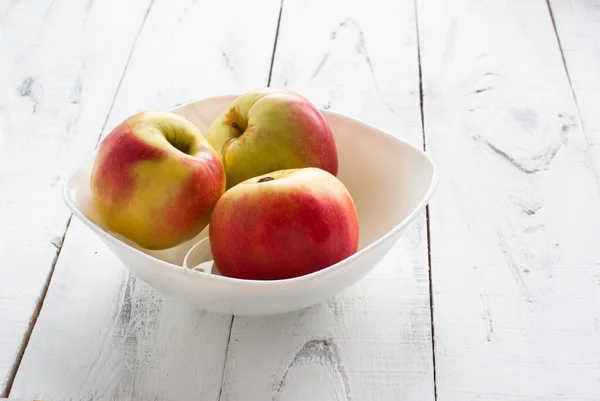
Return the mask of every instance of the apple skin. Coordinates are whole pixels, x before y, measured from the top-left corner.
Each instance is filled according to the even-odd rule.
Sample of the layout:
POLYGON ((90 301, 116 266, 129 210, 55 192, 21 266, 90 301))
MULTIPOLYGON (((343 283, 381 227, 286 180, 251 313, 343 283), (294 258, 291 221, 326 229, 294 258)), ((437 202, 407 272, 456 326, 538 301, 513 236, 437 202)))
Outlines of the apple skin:
POLYGON ((294 92, 282 89, 265 88, 247 93, 239 97, 214 120, 206 133, 206 138, 221 157, 226 173, 228 189, 247 179, 277 170, 310 167, 321 168, 336 176, 338 169, 338 156, 335 141, 329 126, 320 112, 309 100, 294 92))
POLYGON ((226 191, 215 207, 209 225, 210 246, 214 261, 221 275, 240 279, 271 280, 294 278, 326 268, 352 255, 358 250, 359 222, 354 203, 345 186, 332 174, 317 168, 302 168, 281 170, 247 180, 226 191))
POLYGON ((214 205, 225 190, 225 173, 217 154, 200 132, 190 121, 173 113, 157 111, 147 111, 132 116, 116 126, 100 144, 94 163, 90 181, 93 200, 100 215, 109 228, 144 248, 153 250, 170 248, 194 237, 208 224, 214 205))

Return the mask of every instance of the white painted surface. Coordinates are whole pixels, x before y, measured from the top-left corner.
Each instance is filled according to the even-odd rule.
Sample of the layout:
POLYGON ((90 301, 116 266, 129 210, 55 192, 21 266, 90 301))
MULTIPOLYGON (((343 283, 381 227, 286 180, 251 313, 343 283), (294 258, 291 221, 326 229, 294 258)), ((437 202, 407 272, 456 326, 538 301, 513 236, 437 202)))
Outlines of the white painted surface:
POLYGON ((148 5, 148 0, 131 1, 75 2, 58 0, 32 2, 0 1, 0 397, 5 393, 20 355, 21 346, 27 337, 63 237, 69 213, 62 203, 60 193, 63 179, 74 163, 84 160, 84 154, 94 148, 103 126, 132 46, 148 5))
MULTIPOLYGON (((598 169, 598 52, 599 12, 595 1, 550 0, 583 124, 583 133, 546 4, 543 0, 501 2, 418 0, 427 148, 440 168, 441 181, 430 211, 438 400, 597 400, 600 393, 600 297, 599 286, 600 200, 592 164, 598 169)), ((349 291, 314 308, 271 318, 235 318, 228 349, 230 317, 202 313, 164 298, 128 275, 114 256, 78 221, 72 223, 49 290, 10 397, 53 399, 272 399, 433 400, 425 224, 422 217, 375 271, 349 291)), ((91 3, 89 16, 82 18, 86 6, 59 0, 35 6, 21 2, 0 2, 0 86, 0 127, 0 207, 7 212, 0 215, 0 366, 5 383, 56 252, 48 241, 62 234, 67 216, 53 180, 77 164, 93 146, 102 126, 147 3, 118 4, 132 9, 115 14, 113 1, 91 3), (81 99, 71 105, 69 95, 81 75, 81 99), (37 156, 35 164, 17 156, 24 147, 37 156), (40 198, 48 202, 47 210, 37 210, 40 198), (12 179, 19 170, 29 181, 12 179), (16 195, 4 196, 6 182, 16 195)), ((418 145, 421 141, 415 23, 412 2, 305 2, 285 0, 272 84, 300 90, 321 106, 362 118, 418 145)), ((231 3, 156 0, 136 47, 108 122, 108 128, 143 107, 167 108, 200 97, 239 91, 266 84, 279 5, 276 1, 231 3), (215 78, 193 80, 197 68, 215 78)))
POLYGON ((438 401, 490 400, 597 400, 600 393, 600 252, 600 199, 585 139, 545 1, 450 1, 418 0, 418 6, 427 148, 440 169, 441 181, 430 208, 434 323, 438 401))
MULTIPOLYGON (((254 400, 434 400, 427 266, 426 230, 424 219, 421 215, 376 269, 353 288, 318 306, 275 317, 234 319, 225 372, 221 401, 254 400)), ((417 145, 422 146, 420 120, 418 62, 413 2, 380 1, 372 2, 297 1, 285 0, 271 85, 288 87, 306 95, 318 105, 363 119, 417 145)))
POLYGON ((582 125, 587 138, 594 163, 597 180, 600 183, 600 115, 598 106, 600 93, 600 3, 595 0, 581 0, 577 1, 557 0, 550 0, 551 5, 566 64, 579 111, 582 125))
MULTIPOLYGON (((10 394, 11 398, 37 398, 57 400, 104 399, 158 399, 163 400, 204 399, 213 400, 218 398, 231 317, 205 314, 166 299, 130 276, 106 247, 79 221, 73 220, 68 233, 45 301, 10 394)), ((155 0, 135 46, 104 134, 120 121, 137 110, 149 108, 171 108, 177 103, 222 92, 241 91, 266 84, 268 76, 280 2, 268 0, 241 4, 228 1, 177 1, 155 0), (224 20, 228 29, 223 32, 224 20)), ((92 135, 90 151, 98 135, 79 128, 73 133, 82 136, 92 135)), ((64 158, 60 161, 71 168, 78 166, 81 160, 68 161, 64 158)), ((106 4, 113 13, 118 6, 106 4)), ((57 130, 56 137, 60 138, 62 131, 57 130)), ((62 202, 57 192, 55 201, 62 202)), ((112 19, 108 12, 103 18, 112 19)), ((74 157, 81 152, 72 151, 74 157)))

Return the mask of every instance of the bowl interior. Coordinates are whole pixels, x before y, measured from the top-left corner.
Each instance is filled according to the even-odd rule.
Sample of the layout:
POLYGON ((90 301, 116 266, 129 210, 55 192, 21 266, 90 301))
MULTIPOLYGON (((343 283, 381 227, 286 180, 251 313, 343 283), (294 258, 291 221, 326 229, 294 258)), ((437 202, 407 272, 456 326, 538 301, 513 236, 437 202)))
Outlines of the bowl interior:
MULTIPOLYGON (((373 127, 348 117, 326 111, 322 111, 334 134, 338 150, 339 160, 339 170, 338 177, 348 189, 356 205, 360 226, 359 251, 383 237, 396 227, 407 221, 425 205, 432 193, 435 182, 435 170, 433 164, 424 152, 400 140, 373 127)), ((148 255, 176 265, 181 266, 186 254, 192 246, 208 235, 208 228, 204 229, 197 237, 174 248, 158 251, 150 251, 139 247, 134 243, 119 235, 108 230, 95 211, 92 203, 89 182, 93 161, 93 155, 85 164, 71 174, 65 185, 65 201, 72 211, 89 226, 102 235, 111 235, 126 244, 148 255)), ((204 133, 217 115, 234 100, 234 95, 206 99, 180 106, 172 111, 185 117, 195 124, 204 133)))

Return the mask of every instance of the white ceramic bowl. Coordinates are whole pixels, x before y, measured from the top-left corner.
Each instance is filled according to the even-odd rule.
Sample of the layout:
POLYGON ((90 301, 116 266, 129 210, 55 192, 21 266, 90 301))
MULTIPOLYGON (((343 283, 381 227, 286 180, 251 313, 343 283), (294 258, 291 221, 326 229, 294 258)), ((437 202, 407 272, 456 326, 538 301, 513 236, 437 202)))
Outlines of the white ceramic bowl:
MULTIPOLYGON (((355 283, 376 266, 400 237, 408 223, 424 208, 432 195, 437 181, 434 164, 423 151, 395 137, 354 119, 336 113, 321 110, 334 133, 339 155, 339 179, 345 184, 355 201, 360 223, 359 251, 343 261, 315 273, 291 279, 272 281, 239 280, 183 267, 184 259, 192 247, 207 236, 208 227, 192 240, 171 249, 159 251, 145 250, 107 229, 93 208, 89 183, 93 155, 84 165, 72 172, 65 183, 63 195, 66 204, 74 214, 99 236, 102 240, 135 275, 163 294, 206 310, 225 314, 248 315, 266 315, 292 311, 318 303, 337 294, 355 283)), ((203 133, 216 116, 234 100, 236 96, 223 96, 200 100, 171 110, 191 120, 203 133)), ((193 264, 207 259, 206 250, 196 249, 187 260, 198 259, 193 264)))

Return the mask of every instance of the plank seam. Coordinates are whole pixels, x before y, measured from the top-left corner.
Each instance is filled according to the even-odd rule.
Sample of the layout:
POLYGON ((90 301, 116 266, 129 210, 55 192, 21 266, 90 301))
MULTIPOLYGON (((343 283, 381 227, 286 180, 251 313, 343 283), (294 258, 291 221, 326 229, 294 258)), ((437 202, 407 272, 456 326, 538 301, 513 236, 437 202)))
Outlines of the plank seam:
POLYGON ((124 67, 119 81, 112 100, 104 122, 100 131, 97 142, 94 148, 97 148, 101 142, 102 136, 107 125, 115 104, 117 96, 118 96, 133 54, 137 45, 139 38, 144 27, 155 0, 151 0, 144 16, 134 39, 134 41, 130 51, 124 67))
POLYGON ((435 344, 434 310, 433 290, 432 277, 431 252, 430 220, 429 205, 426 208, 426 217, 427 243, 428 274, 429 286, 430 314, 431 330, 432 357, 434 400, 437 400, 437 378, 436 367, 435 344))
POLYGON ((278 18, 276 29, 273 49, 268 78, 267 85, 268 86, 272 85, 271 84, 272 73, 274 65, 275 55, 277 47, 279 32, 281 20, 282 12, 284 1, 285 0, 281 0, 280 4, 280 8, 278 18))
POLYGON ((221 384, 219 392, 218 399, 220 401, 222 396, 223 388, 225 383, 225 379, 227 370, 227 365, 228 357, 227 359, 231 339, 233 324, 235 316, 233 314, 230 320, 229 333, 224 355, 225 355, 222 375, 221 384))
MULTIPOLYGON (((39 300, 32 316, 29 327, 24 336, 23 341, 18 353, 17 358, 8 380, 5 390, 0 397, 9 397, 17 374, 19 369, 26 349, 28 345, 42 308, 58 261, 65 242, 66 237, 72 220, 73 215, 71 213, 68 218, 61 238, 61 242, 57 249, 56 255, 52 262, 51 267, 39 300)), ((154 0, 151 0, 134 39, 134 42, 127 59, 122 73, 106 117, 100 132, 95 148, 98 146, 112 110, 126 71, 129 64, 134 50, 143 27, 154 2, 154 0)))
POLYGON ((587 152, 589 161, 592 167, 592 170, 599 190, 600 192, 600 177, 598 177, 596 165, 590 151, 590 146, 581 114, 579 103, 574 89, 564 53, 563 47, 559 35, 555 18, 551 7, 550 0, 546 0, 546 3, 553 28, 565 71, 567 79, 577 112, 577 116, 583 132, 586 143, 587 152))
MULTIPOLYGON (((281 19, 284 0, 281 0, 277 23, 273 48, 268 77, 267 86, 270 86, 271 82, 272 74, 277 46, 277 43, 279 34, 281 19)), ((225 349, 225 355, 222 376, 221 387, 219 391, 218 400, 220 401, 222 397, 223 389, 225 382, 227 369, 228 355, 232 332, 235 317, 234 314, 231 318, 227 343, 225 349)))
POLYGON ((10 393, 16 376, 19 369, 26 349, 28 345, 33 331, 47 295, 50 283, 54 273, 57 262, 61 253, 70 224, 72 220, 72 213, 67 220, 61 239, 60 245, 58 246, 56 254, 52 262, 49 274, 48 275, 45 284, 31 318, 30 325, 23 338, 22 344, 19 350, 16 361, 8 379, 7 385, 3 394, 0 394, 0 397, 10 397, 10 393))
MULTIPOLYGON (((569 71, 567 66, 562 44, 558 32, 553 12, 550 4, 550 0, 546 0, 546 2, 550 17, 553 28, 558 45, 561 56, 562 61, 565 71, 567 78, 575 103, 578 112, 578 116, 580 116, 578 103, 577 98, 574 91, 569 71)), ((580 118, 580 122, 583 124, 580 118)))
MULTIPOLYGON (((430 312, 431 332, 432 358, 433 387, 434 393, 434 400, 437 400, 437 380, 436 369, 435 346, 434 307, 432 277, 431 248, 430 223, 430 216, 429 205, 427 205, 425 210, 426 212, 426 226, 427 248, 428 271, 429 289, 430 312)), ((417 0, 414 1, 415 17, 415 23, 417 46, 418 72, 419 80, 420 113, 421 117, 421 124, 423 143, 423 151, 427 151, 424 117, 424 102, 422 73, 421 56, 419 28, 418 9, 417 0)))

